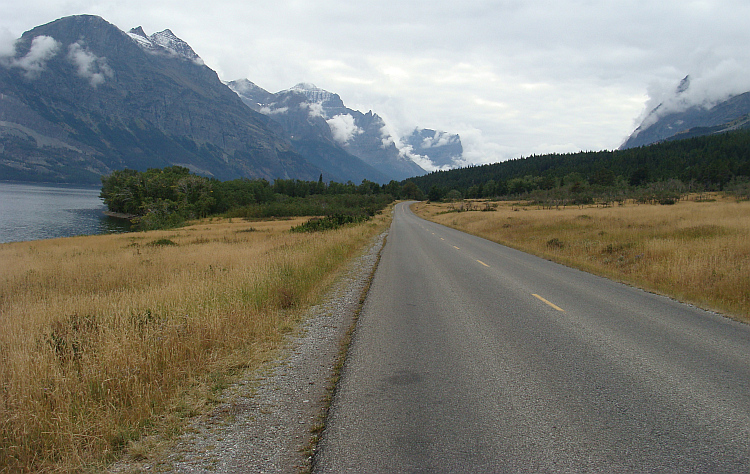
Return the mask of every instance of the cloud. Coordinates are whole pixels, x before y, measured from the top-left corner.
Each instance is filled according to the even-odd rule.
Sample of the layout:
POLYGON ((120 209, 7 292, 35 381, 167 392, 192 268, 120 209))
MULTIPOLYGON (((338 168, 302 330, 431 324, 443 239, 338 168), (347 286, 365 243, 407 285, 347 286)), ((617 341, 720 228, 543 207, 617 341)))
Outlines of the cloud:
MULTIPOLYGON (((166 27, 185 32, 184 40, 226 81, 246 77, 268 90, 284 90, 299 82, 312 82, 338 94, 353 109, 387 115, 404 137, 417 126, 460 134, 465 156, 475 163, 491 162, 554 150, 611 149, 618 147, 647 113, 673 93, 681 78, 690 73, 697 94, 700 80, 727 60, 750 65, 749 1, 745 0, 635 0, 631 2, 576 0, 478 0, 461 4, 448 0, 399 2, 396 16, 393 2, 351 2, 328 0, 323 3, 282 0, 271 2, 244 2, 233 0, 207 8, 195 0, 108 2, 75 0, 76 10, 101 15, 125 31, 141 23, 146 30, 160 31, 166 27), (263 18, 248 29, 248 18, 263 18), (207 12, 196 21, 195 11, 207 12)), ((23 2, 0 2, 0 24, 16 34, 71 13, 70 2, 27 0, 23 2)), ((715 86, 721 89, 739 80, 726 74, 715 86)))
POLYGON ((0 59, 12 56, 15 51, 15 38, 13 34, 6 28, 0 28, 0 59))
POLYGON ((24 74, 27 78, 32 79, 37 78, 46 67, 46 62, 57 54, 60 48, 60 43, 51 37, 41 35, 33 39, 28 53, 19 59, 9 58, 1 62, 8 67, 17 67, 25 70, 24 74))
POLYGON ((325 112, 323 108, 322 103, 316 103, 304 102, 300 104, 301 109, 306 107, 310 110, 308 114, 310 118, 321 117, 326 118, 325 112))
POLYGON ((113 72, 107 63, 106 58, 101 58, 88 51, 78 42, 70 45, 68 49, 68 59, 77 67, 77 71, 79 76, 90 81, 91 86, 95 88, 99 85, 105 82, 107 77, 113 77, 113 72))
POLYGON ((347 143, 356 135, 360 134, 364 131, 356 125, 354 118, 349 114, 341 114, 335 116, 327 121, 334 139, 338 142, 343 145, 347 143))
POLYGON ((422 148, 430 148, 444 146, 457 142, 457 138, 452 134, 448 132, 440 131, 436 131, 433 137, 425 137, 421 145, 422 148))
POLYGON ((288 111, 288 107, 274 108, 269 107, 271 106, 264 106, 258 111, 261 113, 265 115, 272 115, 285 113, 288 111))
POLYGON ((384 119, 384 124, 380 131, 382 139, 382 147, 387 148, 392 145, 395 145, 398 150, 400 146, 402 146, 400 139, 393 126, 389 120, 384 119))
POLYGON ((426 171, 430 172, 450 168, 448 167, 438 167, 426 156, 415 153, 412 146, 404 143, 393 124, 390 120, 384 120, 384 124, 380 131, 382 139, 382 144, 383 148, 387 148, 393 145, 397 149, 401 158, 405 160, 410 160, 414 162, 426 171))
POLYGON ((746 92, 750 90, 750 65, 744 64, 734 59, 725 59, 709 65, 696 65, 694 71, 687 71, 691 73, 677 85, 665 81, 653 82, 649 85, 648 92, 649 99, 644 114, 641 118, 640 130, 644 130, 652 125, 661 118, 671 114, 680 113, 694 107, 700 107, 708 109, 733 96, 746 92))
POLYGON ((390 146, 395 144, 395 142, 392 136, 388 135, 387 136, 383 136, 381 141, 382 145, 381 144, 382 148, 387 148, 390 146))

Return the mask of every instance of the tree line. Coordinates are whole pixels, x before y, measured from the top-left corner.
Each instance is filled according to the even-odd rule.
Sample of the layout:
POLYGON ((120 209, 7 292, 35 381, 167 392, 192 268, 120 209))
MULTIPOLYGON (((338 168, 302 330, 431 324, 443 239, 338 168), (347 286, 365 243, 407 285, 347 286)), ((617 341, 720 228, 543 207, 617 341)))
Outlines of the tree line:
MULTIPOLYGON (((750 199, 750 131, 742 130, 721 134, 667 142, 626 150, 534 155, 498 163, 437 172, 399 182, 393 181, 383 185, 366 180, 359 184, 316 181, 277 179, 272 182, 262 179, 241 179, 222 181, 194 174, 187 168, 178 166, 140 171, 124 169, 103 177, 101 196, 110 211, 133 216, 137 230, 179 226, 187 220, 215 215, 252 218, 292 216, 363 216, 372 215, 396 199, 457 200, 467 198, 524 198, 546 205, 603 203, 608 204, 626 199, 667 204, 672 203, 685 193, 721 190, 743 199, 750 199)), ((352 219, 337 217, 328 220, 334 223, 352 219)))
POLYGON ((746 194, 750 177, 750 131, 742 130, 721 134, 667 142, 626 150, 534 155, 498 163, 430 173, 424 176, 411 179, 426 197, 432 200, 457 198, 531 197, 550 201, 559 200, 579 203, 630 198, 668 202, 677 193, 720 190, 746 194))
MULTIPOLYGON (((420 190, 412 183, 403 184, 395 181, 382 185, 364 179, 358 186, 353 183, 324 182, 322 177, 317 181, 305 181, 293 179, 276 179, 272 183, 264 179, 241 179, 222 181, 194 174, 187 167, 171 166, 166 168, 141 171, 127 169, 115 171, 103 177, 100 195, 110 212, 124 215, 132 219, 136 229, 143 230, 179 226, 188 220, 216 215, 225 215, 230 217, 260 218, 294 216, 349 216, 353 217, 370 216, 400 197, 416 198, 420 190)), ((343 222, 352 220, 344 217, 337 217, 331 222, 343 222)))

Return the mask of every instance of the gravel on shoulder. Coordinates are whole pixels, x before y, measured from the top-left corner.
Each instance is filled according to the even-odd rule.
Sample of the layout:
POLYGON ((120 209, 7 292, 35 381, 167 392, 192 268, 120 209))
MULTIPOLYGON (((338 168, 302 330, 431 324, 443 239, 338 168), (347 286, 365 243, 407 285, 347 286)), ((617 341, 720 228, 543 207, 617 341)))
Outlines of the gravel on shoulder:
POLYGON ((387 234, 387 230, 377 237, 366 251, 355 259, 318 305, 311 307, 300 331, 290 335, 284 343, 280 358, 265 364, 260 370, 248 373, 240 380, 223 391, 220 402, 208 414, 197 417, 161 459, 137 462, 122 461, 112 467, 111 472, 237 473, 242 472, 271 473, 296 473, 309 471, 311 462, 309 450, 315 424, 323 423, 330 394, 330 384, 340 357, 341 345, 356 322, 356 318, 387 234))

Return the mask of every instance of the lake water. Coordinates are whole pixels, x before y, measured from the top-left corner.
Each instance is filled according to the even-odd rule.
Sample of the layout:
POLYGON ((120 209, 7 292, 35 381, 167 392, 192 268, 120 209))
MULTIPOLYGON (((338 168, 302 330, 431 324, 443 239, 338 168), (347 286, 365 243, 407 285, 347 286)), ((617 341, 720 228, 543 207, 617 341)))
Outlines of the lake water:
POLYGON ((0 182, 0 243, 35 240, 82 235, 122 232, 127 230, 127 222, 107 217, 102 212, 107 208, 99 196, 100 188, 62 185, 0 182))

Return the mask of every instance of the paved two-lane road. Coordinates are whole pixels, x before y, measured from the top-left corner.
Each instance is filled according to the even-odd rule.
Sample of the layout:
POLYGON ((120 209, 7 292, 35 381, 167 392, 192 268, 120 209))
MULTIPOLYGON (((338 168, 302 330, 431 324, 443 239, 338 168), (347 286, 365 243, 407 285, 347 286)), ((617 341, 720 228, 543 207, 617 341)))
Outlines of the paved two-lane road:
POLYGON ((315 472, 547 472, 552 471, 649 472, 750 472, 750 327, 664 298, 580 272, 423 220, 400 203, 359 321, 315 462, 315 472))

